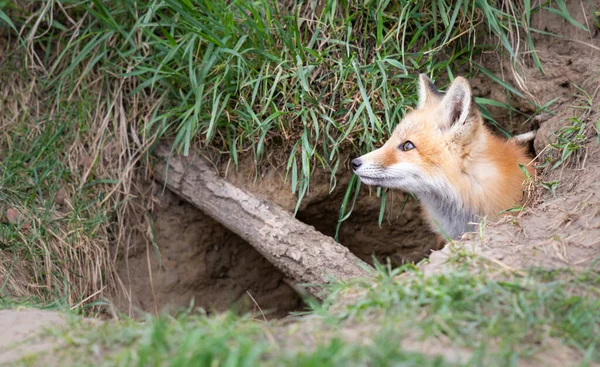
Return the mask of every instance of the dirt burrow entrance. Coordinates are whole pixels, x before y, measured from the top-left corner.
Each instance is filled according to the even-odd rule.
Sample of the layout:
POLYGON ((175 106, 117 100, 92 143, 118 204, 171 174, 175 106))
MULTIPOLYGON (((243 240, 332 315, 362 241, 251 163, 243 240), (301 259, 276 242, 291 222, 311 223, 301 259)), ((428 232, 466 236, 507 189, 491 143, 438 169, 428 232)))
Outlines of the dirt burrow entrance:
MULTIPOLYGON (((119 274, 131 299, 126 296, 116 297, 119 310, 133 314, 137 311, 159 312, 164 308, 172 310, 194 305, 209 310, 221 311, 231 308, 246 311, 264 312, 269 317, 280 317, 303 307, 302 301, 283 274, 271 264, 250 245, 192 205, 153 183, 153 190, 157 204, 152 214, 152 230, 156 244, 146 244, 146 237, 140 234, 129 251, 118 264, 119 274)), ((365 261, 373 264, 373 254, 382 262, 389 258, 395 264, 419 260, 428 255, 435 243, 434 236, 425 230, 418 204, 414 199, 410 200, 402 193, 390 193, 387 198, 385 218, 380 229, 378 222, 381 201, 375 194, 369 195, 368 188, 363 188, 350 217, 340 228, 340 242, 365 261)), ((334 236, 340 207, 350 175, 348 171, 343 174, 336 189, 329 195, 329 174, 319 171, 312 178, 310 192, 303 202, 297 218, 327 235, 334 236)), ((255 182, 254 171, 241 169, 227 174, 229 180, 263 199, 276 203, 293 212, 297 198, 291 192, 289 183, 284 182, 282 171, 275 167, 268 167, 255 182)), ((240 167, 252 167, 243 163, 240 167)))

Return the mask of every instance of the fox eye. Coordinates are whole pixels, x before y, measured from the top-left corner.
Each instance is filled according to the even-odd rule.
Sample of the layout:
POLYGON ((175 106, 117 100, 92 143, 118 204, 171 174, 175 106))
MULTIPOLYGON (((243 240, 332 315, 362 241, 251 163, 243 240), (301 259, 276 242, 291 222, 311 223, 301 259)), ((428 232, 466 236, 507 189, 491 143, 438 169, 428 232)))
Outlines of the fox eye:
POLYGON ((414 144, 410 141, 405 141, 405 142, 399 145, 398 148, 399 149, 403 151, 407 151, 411 150, 415 148, 414 144))

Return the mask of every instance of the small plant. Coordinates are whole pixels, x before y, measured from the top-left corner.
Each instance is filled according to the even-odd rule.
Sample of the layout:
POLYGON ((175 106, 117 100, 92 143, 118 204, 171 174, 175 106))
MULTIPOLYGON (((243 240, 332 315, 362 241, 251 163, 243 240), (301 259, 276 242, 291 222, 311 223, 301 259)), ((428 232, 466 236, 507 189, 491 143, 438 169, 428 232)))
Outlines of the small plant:
POLYGON ((572 125, 562 128, 556 136, 557 141, 550 146, 560 153, 560 158, 553 164, 552 169, 556 169, 570 158, 575 153, 580 149, 581 149, 587 140, 587 137, 585 132, 586 126, 585 122, 579 118, 574 117, 569 119, 572 125))
POLYGON ((552 181, 549 181, 540 183, 541 186, 551 192, 552 195, 555 199, 556 197, 556 189, 558 188, 560 181, 556 180, 552 181))
POLYGON ((562 128, 554 134, 555 140, 547 146, 551 149, 551 153, 547 155, 543 164, 536 166, 539 168, 550 167, 551 170, 557 169, 566 162, 583 147, 588 140, 586 119, 579 117, 572 117, 567 120, 572 123, 571 124, 562 128))

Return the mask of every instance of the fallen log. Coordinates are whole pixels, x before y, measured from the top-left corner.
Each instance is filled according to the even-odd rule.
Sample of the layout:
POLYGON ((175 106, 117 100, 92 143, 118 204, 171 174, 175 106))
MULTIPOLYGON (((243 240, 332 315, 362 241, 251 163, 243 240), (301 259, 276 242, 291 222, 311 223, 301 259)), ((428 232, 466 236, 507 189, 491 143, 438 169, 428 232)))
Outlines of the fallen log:
POLYGON ((170 145, 163 142, 155 149, 154 154, 160 160, 155 167, 155 179, 163 184, 183 199, 191 203, 208 215, 245 240, 284 274, 298 283, 311 284, 306 289, 320 300, 327 294, 321 286, 335 280, 345 280, 368 275, 369 266, 354 255, 345 247, 319 232, 313 227, 300 222, 289 212, 277 205, 265 201, 230 183, 216 173, 214 168, 197 155, 191 154, 187 157, 171 154, 170 145))

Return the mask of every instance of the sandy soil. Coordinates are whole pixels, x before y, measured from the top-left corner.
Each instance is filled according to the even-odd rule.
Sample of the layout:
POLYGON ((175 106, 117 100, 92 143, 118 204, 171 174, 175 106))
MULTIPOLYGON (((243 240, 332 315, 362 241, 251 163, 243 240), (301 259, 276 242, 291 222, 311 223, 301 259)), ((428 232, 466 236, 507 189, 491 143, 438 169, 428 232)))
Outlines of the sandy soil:
POLYGON ((0 365, 8 365, 30 355, 36 355, 51 351, 60 346, 59 342, 54 338, 45 337, 45 329, 50 328, 60 328, 65 326, 67 322, 66 317, 58 312, 35 310, 0 310, 0 340, 0 365))

